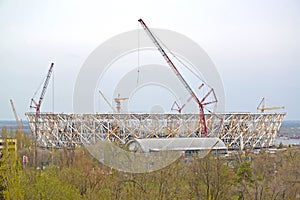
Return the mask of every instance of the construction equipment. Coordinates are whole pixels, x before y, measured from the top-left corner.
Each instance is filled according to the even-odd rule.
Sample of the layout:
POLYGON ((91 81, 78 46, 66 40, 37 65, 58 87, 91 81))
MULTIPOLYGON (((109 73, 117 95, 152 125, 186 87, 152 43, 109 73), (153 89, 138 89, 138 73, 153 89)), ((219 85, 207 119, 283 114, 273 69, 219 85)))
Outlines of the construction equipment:
POLYGON ((116 113, 116 111, 113 107, 112 105, 101 91, 100 89, 99 91, 100 95, 102 96, 106 103, 107 103, 114 113, 116 113))
POLYGON ((201 131, 204 136, 207 136, 207 129, 204 111, 204 102, 206 98, 211 92, 208 93, 205 97, 200 100, 186 81, 178 70, 164 50, 154 35, 149 29, 142 19, 140 19, 138 20, 144 29, 147 34, 158 49, 168 64, 174 72, 178 78, 184 86, 191 96, 195 101, 198 104, 200 113, 200 123, 202 124, 203 128, 201 131))
POLYGON ((121 113, 121 101, 130 99, 128 98, 122 98, 121 99, 120 94, 118 94, 118 97, 114 99, 116 103, 117 112, 120 113, 121 113))
POLYGON ((10 103, 14 114, 15 119, 17 123, 18 127, 17 131, 20 132, 21 132, 23 124, 22 125, 22 121, 20 121, 15 108, 14 104, 12 99, 10 99, 10 103))
POLYGON ((47 87, 52 73, 54 65, 54 63, 51 63, 50 69, 49 70, 45 81, 44 84, 40 97, 38 102, 37 103, 34 99, 34 96, 31 100, 30 108, 32 108, 36 109, 36 117, 39 117, 40 112, 40 108, 45 94, 46 92, 47 87))
MULTIPOLYGON (((207 93, 203 99, 202 103, 203 105, 207 105, 215 103, 217 103, 216 97, 213 91, 213 89, 209 89, 211 90, 207 93), (204 102, 206 99, 212 92, 214 96, 214 100, 207 102, 204 103, 204 102)), ((181 113, 183 108, 191 101, 192 98, 193 100, 193 96, 190 96, 185 103, 181 106, 180 107, 176 100, 175 102, 174 100, 174 102, 171 108, 172 111, 178 111, 178 113, 181 113)), ((204 88, 204 86, 203 82, 198 88, 200 91, 203 86, 204 88)))
POLYGON ((41 104, 42 104, 46 91, 53 69, 54 65, 54 63, 51 63, 51 65, 47 74, 46 80, 45 80, 41 94, 38 102, 35 101, 33 96, 31 100, 30 108, 34 108, 36 110, 35 115, 35 120, 34 124, 35 126, 34 130, 35 134, 34 157, 34 161, 35 169, 38 165, 37 157, 38 159, 37 152, 38 154, 37 148, 38 136, 39 132, 38 130, 39 126, 38 125, 39 121, 41 104))
POLYGON ((284 109, 284 106, 267 107, 265 107, 265 97, 263 97, 261 101, 257 107, 257 110, 260 110, 263 114, 265 110, 273 110, 284 109))

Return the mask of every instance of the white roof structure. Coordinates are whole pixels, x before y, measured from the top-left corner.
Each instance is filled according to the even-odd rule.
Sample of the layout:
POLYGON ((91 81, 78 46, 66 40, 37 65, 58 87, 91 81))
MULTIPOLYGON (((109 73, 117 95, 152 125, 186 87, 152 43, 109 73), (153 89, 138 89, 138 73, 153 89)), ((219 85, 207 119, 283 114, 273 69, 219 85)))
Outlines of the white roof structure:
MULTIPOLYGON (((36 113, 25 113, 32 133, 37 133, 37 145, 42 147, 61 148, 94 143, 101 140, 108 140, 123 144, 131 137, 138 138, 182 138, 189 137, 200 131, 199 122, 199 113, 190 114, 178 113, 97 113, 92 114, 76 113, 40 113, 39 118, 39 123, 36 123, 36 113)), ((286 114, 284 113, 218 113, 218 115, 209 114, 205 114, 206 119, 211 122, 207 124, 210 136, 218 135, 219 138, 223 139, 227 147, 231 149, 259 148, 271 147, 275 145, 276 137, 280 130, 281 124, 286 114)))
POLYGON ((138 139, 134 139, 128 142, 127 145, 130 151, 139 152, 146 152, 144 153, 155 151, 163 151, 167 150, 180 151, 190 151, 213 150, 227 150, 227 148, 224 142, 220 139, 216 137, 212 138, 154 138, 138 139))

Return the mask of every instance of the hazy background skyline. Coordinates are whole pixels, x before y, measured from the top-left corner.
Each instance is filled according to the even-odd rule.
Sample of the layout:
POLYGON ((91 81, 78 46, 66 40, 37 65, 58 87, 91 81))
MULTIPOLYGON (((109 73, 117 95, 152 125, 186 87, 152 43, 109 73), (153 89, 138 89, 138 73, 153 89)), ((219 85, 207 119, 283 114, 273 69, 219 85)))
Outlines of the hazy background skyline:
POLYGON ((0 120, 14 119, 8 99, 13 99, 19 116, 24 119, 24 113, 29 111, 30 100, 46 74, 51 62, 55 63, 54 81, 55 79, 54 96, 52 96, 53 86, 50 81, 42 111, 53 111, 53 104, 55 112, 72 112, 72 102, 74 86, 80 68, 87 57, 96 47, 106 40, 120 33, 138 28, 138 19, 142 18, 152 27, 172 30, 184 34, 199 44, 208 54, 215 64, 224 84, 226 99, 226 112, 256 112, 256 107, 263 96, 270 100, 270 106, 285 105, 286 119, 300 119, 300 93, 300 60, 299 56, 300 48, 300 2, 296 0, 237 1, 231 0, 221 1, 201 1, 197 0, 185 1, 156 1, 78 1, 71 0, 53 1, 33 1, 1 0, 0 5, 0 99, 0 120))

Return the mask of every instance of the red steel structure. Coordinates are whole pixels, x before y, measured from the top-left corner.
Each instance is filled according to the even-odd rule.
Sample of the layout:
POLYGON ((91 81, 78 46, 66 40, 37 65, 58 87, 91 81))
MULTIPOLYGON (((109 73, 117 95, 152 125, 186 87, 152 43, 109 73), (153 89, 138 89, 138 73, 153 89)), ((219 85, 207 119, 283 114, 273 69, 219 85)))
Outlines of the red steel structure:
POLYGON ((31 100, 30 108, 34 108, 36 111, 36 117, 39 117, 40 113, 40 108, 45 95, 48 84, 53 70, 54 64, 55 63, 51 63, 50 69, 49 70, 45 81, 44 84, 40 97, 38 102, 37 103, 34 99, 34 96, 31 100))
MULTIPOLYGON (((212 91, 209 92, 205 97, 200 100, 186 81, 176 67, 160 44, 154 35, 147 26, 142 19, 140 19, 138 20, 144 29, 147 34, 158 49, 168 64, 174 72, 178 78, 184 86, 191 96, 195 101, 198 104, 200 113, 200 122, 202 125, 203 126, 202 133, 205 136, 207 136, 207 129, 205 116, 204 112, 204 108, 205 104, 204 101, 207 97, 212 91)), ((182 109, 181 107, 180 111, 181 113, 181 109, 182 109)))

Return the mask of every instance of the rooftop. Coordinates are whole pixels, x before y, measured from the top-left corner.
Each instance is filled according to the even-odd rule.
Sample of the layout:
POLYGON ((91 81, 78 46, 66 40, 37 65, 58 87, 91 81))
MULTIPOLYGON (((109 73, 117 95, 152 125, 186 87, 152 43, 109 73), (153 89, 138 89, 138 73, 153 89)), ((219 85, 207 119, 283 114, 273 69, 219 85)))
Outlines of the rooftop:
POLYGON ((178 151, 188 151, 193 150, 197 151, 202 150, 226 150, 227 148, 225 144, 221 139, 214 137, 212 138, 152 138, 138 139, 134 139, 128 142, 127 145, 130 151, 148 152, 155 151, 171 150, 178 151))

